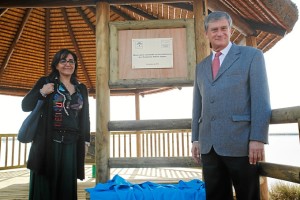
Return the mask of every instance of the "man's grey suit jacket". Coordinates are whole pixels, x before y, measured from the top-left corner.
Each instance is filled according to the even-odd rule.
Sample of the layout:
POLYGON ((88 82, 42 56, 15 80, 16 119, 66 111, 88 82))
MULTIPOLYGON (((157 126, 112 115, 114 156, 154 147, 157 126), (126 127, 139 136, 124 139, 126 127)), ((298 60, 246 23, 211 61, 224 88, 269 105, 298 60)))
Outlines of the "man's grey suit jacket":
POLYGON ((199 141, 201 153, 204 154, 208 153, 213 146, 217 154, 224 156, 231 156, 235 157, 242 156, 248 156, 248 146, 250 140, 259 141, 264 143, 268 143, 268 130, 271 113, 267 76, 263 54, 260 50, 250 47, 244 46, 240 46, 233 44, 225 58, 215 79, 213 81, 211 68, 212 62, 212 54, 207 57, 196 66, 195 78, 193 95, 192 132, 192 141, 199 141))

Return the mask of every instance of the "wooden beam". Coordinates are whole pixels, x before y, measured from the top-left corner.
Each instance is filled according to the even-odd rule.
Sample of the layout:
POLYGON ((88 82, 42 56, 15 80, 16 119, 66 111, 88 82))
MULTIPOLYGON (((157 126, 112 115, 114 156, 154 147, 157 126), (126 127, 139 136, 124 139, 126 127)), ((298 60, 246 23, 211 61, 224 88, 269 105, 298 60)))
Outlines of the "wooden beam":
POLYGON ((193 12, 193 5, 185 3, 163 3, 166 5, 176 8, 183 9, 188 11, 193 12))
POLYGON ((14 88, 3 86, 1 86, 0 89, 1 92, 0 93, 2 95, 20 96, 23 97, 31 90, 29 89, 14 88))
POLYGON ((161 120, 133 120, 115 121, 111 121, 108 123, 108 127, 109 131, 124 131, 145 130, 163 130, 184 129, 191 129, 191 119, 163 119, 161 120))
POLYGON ((294 107, 282 108, 272 110, 272 114, 270 123, 273 124, 293 123, 297 123, 300 118, 300 106, 298 106, 294 107))
POLYGON ((78 45, 74 34, 69 20, 67 15, 66 8, 61 8, 62 13, 68 29, 69 34, 71 39, 77 55, 79 61, 81 66, 82 71, 85 76, 85 78, 87 82, 87 87, 92 88, 93 88, 93 86, 84 63, 83 60, 80 50, 78 45))
POLYGON ((147 13, 142 10, 139 9, 129 5, 124 5, 120 6, 131 11, 147 19, 154 20, 154 19, 158 19, 159 18, 155 17, 154 16, 147 13))
POLYGON ((85 22, 89 27, 95 36, 95 34, 96 32, 95 27, 90 21, 86 14, 84 13, 80 7, 77 7, 76 9, 77 11, 83 19, 85 22))
POLYGON ((0 9, 0 18, 4 13, 5 15, 5 12, 9 9, 0 9))
POLYGON ((245 37, 246 43, 247 46, 251 46, 252 47, 257 48, 257 38, 254 36, 248 36, 250 37, 245 37))
POLYGON ((193 9, 194 9, 195 23, 194 27, 195 31, 195 37, 196 59, 196 63, 198 63, 210 54, 210 48, 208 39, 206 37, 204 25, 204 20, 208 13, 207 0, 194 0, 194 5, 193 9))
POLYGON ((109 85, 111 89, 128 88, 151 88, 170 87, 174 87, 174 86, 178 87, 193 86, 193 80, 175 80, 169 79, 171 80, 163 79, 144 79, 144 81, 141 81, 137 79, 135 80, 119 80, 116 82, 109 81, 109 85))
POLYGON ((112 11, 118 15, 122 17, 126 20, 134 20, 136 19, 127 14, 123 12, 115 6, 113 5, 110 6, 111 11, 112 11))
POLYGON ((287 32, 288 31, 280 27, 276 27, 271 25, 258 22, 251 21, 247 20, 247 22, 253 29, 258 30, 265 32, 271 33, 279 36, 284 37, 286 34, 287 32))
POLYGON ((109 167, 112 168, 149 168, 170 167, 176 167, 197 168, 201 168, 201 164, 199 164, 195 163, 193 159, 190 157, 167 157, 169 158, 161 157, 142 157, 138 158, 134 157, 129 157, 131 158, 110 158, 109 161, 109 167))
POLYGON ((108 3, 98 2, 96 6, 96 114, 97 112, 96 121, 96 138, 95 142, 96 146, 96 164, 97 168, 96 175, 96 183, 101 182, 105 182, 110 179, 110 169, 108 165, 108 161, 110 156, 110 147, 109 140, 110 136, 109 131, 107 126, 110 116, 110 91, 108 86, 109 74, 109 30, 110 9, 108 3))
MULTIPOLYGON (((134 120, 114 121, 110 121, 108 124, 108 129, 111 131, 123 131, 146 130, 160 130, 183 129, 190 129, 191 127, 191 119, 164 119, 160 120, 140 120, 136 121, 134 120)), ((300 119, 300 106, 296 106, 298 107, 294 107, 277 109, 272 110, 272 115, 271 117, 270 124, 294 123, 298 123, 298 119, 300 119)))
POLYGON ((258 164, 259 170, 259 174, 262 176, 264 176, 278 179, 296 183, 300 183, 300 167, 285 165, 271 163, 265 162, 259 162, 258 164))
POLYGON ((14 40, 10 46, 10 47, 6 55, 6 56, 3 61, 1 66, 0 67, 0 79, 1 79, 9 61, 14 51, 15 47, 17 44, 22 34, 26 24, 32 11, 32 8, 28 9, 26 9, 26 11, 24 15, 22 23, 21 23, 17 32, 15 36, 14 40))

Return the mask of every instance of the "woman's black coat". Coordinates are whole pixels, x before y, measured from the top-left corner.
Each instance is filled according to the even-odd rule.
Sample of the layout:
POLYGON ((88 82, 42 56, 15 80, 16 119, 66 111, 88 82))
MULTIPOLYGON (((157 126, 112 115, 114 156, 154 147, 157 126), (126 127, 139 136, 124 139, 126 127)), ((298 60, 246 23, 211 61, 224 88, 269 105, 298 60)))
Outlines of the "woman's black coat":
MULTIPOLYGON (((48 81, 48 77, 43 77, 38 80, 34 86, 24 98, 22 101, 22 110, 26 112, 27 111, 32 111, 34 108, 38 100, 41 99, 45 101, 43 107, 43 113, 38 127, 38 131, 32 143, 27 163, 27 168, 33 170, 38 173, 51 177, 51 173, 52 171, 50 163, 52 163, 51 159, 52 143, 51 132, 52 134, 52 117, 53 107, 52 105, 53 93, 49 95, 45 98, 40 94, 40 90, 48 81)), ((88 92, 86 87, 84 84, 78 83, 78 87, 83 97, 83 108, 82 108, 79 121, 80 121, 80 129, 79 138, 77 142, 77 178, 81 180, 85 178, 84 168, 85 154, 85 142, 90 142, 90 122, 89 115, 88 92)), ((55 85, 55 91, 56 89, 56 83, 55 85)))

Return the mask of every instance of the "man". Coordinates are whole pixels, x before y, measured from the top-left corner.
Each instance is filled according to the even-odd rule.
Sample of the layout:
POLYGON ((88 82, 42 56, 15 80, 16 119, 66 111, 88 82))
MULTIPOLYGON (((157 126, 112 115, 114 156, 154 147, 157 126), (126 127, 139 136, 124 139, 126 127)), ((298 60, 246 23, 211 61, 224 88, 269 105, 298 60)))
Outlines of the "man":
POLYGON ((271 113, 267 78, 263 54, 260 50, 250 47, 236 45, 230 42, 232 19, 226 12, 211 12, 205 19, 205 26, 206 36, 210 42, 213 52, 196 66, 193 100, 192 133, 192 155, 196 163, 202 161, 203 173, 206 190, 207 200, 233 200, 233 194, 232 186, 233 184, 237 200, 260 200, 260 190, 259 177, 256 164, 264 159, 264 146, 268 141, 268 130, 270 117, 271 113), (214 63, 220 64, 219 69, 215 69, 214 63), (215 59, 216 55, 220 57, 215 59))

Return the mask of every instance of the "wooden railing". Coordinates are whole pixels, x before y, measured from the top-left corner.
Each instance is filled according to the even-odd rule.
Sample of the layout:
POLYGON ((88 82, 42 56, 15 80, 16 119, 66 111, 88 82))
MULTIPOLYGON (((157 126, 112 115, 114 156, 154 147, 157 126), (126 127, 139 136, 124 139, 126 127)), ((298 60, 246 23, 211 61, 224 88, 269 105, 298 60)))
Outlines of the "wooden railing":
MULTIPOLYGON (((176 130, 154 131, 117 131, 111 132, 110 141, 110 162, 123 158, 162 158, 169 157, 167 158, 178 157, 191 157, 191 151, 190 153, 191 143, 191 129, 184 129, 182 130, 176 130)), ((91 145, 87 156, 86 163, 95 164, 95 159, 94 155, 95 147, 95 134, 93 131, 91 139, 91 145)))
MULTIPOLYGON (((155 167, 199 167, 192 160, 190 156, 186 156, 184 157, 173 157, 166 160, 163 158, 155 157, 147 158, 143 157, 133 158, 125 158, 127 157, 119 158, 109 158, 108 163, 109 168, 124 167, 132 168, 155 167)), ((147 131, 156 130, 164 130, 166 131, 172 129, 187 129, 191 127, 191 119, 169 119, 165 120, 142 120, 136 121, 132 120, 128 121, 111 121, 108 125, 109 131, 122 131, 149 130, 147 131)), ((300 183, 300 167, 291 166, 285 165, 280 165, 273 163, 261 162, 259 163, 260 175, 293 182, 300 183)), ((300 106, 294 107, 284 108, 272 110, 272 114, 270 124, 298 123, 298 127, 300 127, 300 106)), ((99 166, 98 167, 104 167, 107 165, 99 166)))
MULTIPOLYGON (((191 133, 189 128, 184 130, 151 131, 119 131, 111 132, 111 138, 110 136, 111 145, 110 158, 123 158, 146 157, 191 157, 190 150, 191 133)), ((31 143, 26 144, 20 143, 17 139, 17 134, 0 134, 0 170, 6 169, 21 168, 26 166, 26 160, 27 160, 31 143)), ((86 163, 95 163, 94 159, 95 151, 94 145, 95 137, 95 133, 92 132, 92 139, 88 154, 87 155, 86 163)))
POLYGON ((31 143, 25 144, 20 143, 17 139, 17 134, 0 134, 0 170, 18 168, 25 167, 31 143))
MULTIPOLYGON (((111 132, 110 141, 110 151, 109 168, 123 168, 160 167, 199 167, 191 160, 190 147, 190 126, 191 119, 177 119, 175 120, 152 120, 130 121, 117 121, 109 123, 109 128, 111 132), (146 130, 144 131, 137 131, 139 130, 146 130)), ((16 139, 16 134, 2 134, 0 137, 1 141, 0 146, 0 169, 8 169, 20 167, 25 167, 30 144, 21 144, 16 139)), ((259 165, 261 175, 293 182, 300 183, 300 167, 290 166, 261 162, 259 165)), ((287 108, 272 110, 271 124, 296 123, 300 124, 300 106, 287 108)), ((87 159, 87 163, 95 163, 94 154, 95 156, 95 147, 91 145, 87 159)))

